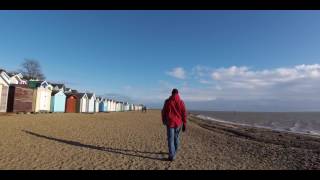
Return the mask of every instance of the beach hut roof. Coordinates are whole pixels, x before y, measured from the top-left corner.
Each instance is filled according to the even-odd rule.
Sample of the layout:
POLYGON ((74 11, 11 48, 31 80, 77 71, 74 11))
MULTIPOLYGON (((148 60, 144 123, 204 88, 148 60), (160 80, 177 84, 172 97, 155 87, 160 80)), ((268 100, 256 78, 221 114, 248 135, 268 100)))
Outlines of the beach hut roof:
POLYGON ((56 91, 58 90, 53 90, 51 95, 53 96, 58 93, 62 91, 60 90, 56 91))
POLYGON ((94 93, 87 93, 88 98, 91 99, 94 95, 94 93))
POLYGON ((6 72, 5 70, 1 69, 0 70, 0 78, 1 78, 7 83, 5 84, 10 84, 10 78, 6 72))
POLYGON ((64 88, 65 88, 65 85, 63 84, 49 83, 54 87, 56 87, 56 85, 59 89, 64 88))
POLYGON ((7 73, 4 69, 0 69, 0 73, 4 72, 7 73))
POLYGON ((82 98, 86 96, 87 97, 88 97, 86 93, 75 93, 76 96, 80 98, 82 98))
POLYGON ((79 97, 74 93, 65 93, 67 98, 71 97, 69 96, 73 96, 77 98, 79 97))

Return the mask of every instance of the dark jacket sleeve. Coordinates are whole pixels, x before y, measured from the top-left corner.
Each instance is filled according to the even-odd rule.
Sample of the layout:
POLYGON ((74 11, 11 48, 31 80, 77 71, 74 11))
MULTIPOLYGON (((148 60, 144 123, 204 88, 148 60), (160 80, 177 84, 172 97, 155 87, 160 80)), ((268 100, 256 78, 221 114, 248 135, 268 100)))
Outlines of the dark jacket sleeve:
POLYGON ((183 101, 181 99, 181 115, 183 124, 186 125, 187 121, 187 113, 185 105, 183 101))
POLYGON ((167 112, 166 114, 166 108, 167 100, 165 100, 162 110, 161 114, 162 112, 162 121, 164 124, 166 120, 166 116, 167 112))

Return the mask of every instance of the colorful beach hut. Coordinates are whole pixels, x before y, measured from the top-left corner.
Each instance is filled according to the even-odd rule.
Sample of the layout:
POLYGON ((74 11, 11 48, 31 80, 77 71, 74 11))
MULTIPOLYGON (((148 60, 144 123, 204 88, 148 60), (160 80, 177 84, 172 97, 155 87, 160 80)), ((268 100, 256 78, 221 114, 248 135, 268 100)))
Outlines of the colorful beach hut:
POLYGON ((87 105, 88 112, 95 112, 94 108, 95 104, 95 100, 96 98, 94 93, 87 93, 88 98, 87 105))
POLYGON ((129 111, 129 104, 130 103, 126 102, 124 104, 124 109, 125 111, 129 111))
POLYGON ((71 93, 66 93, 66 97, 65 112, 68 113, 74 113, 78 112, 77 109, 77 103, 78 99, 76 95, 71 93))
POLYGON ((100 102, 99 107, 99 111, 102 112, 107 112, 108 110, 108 100, 106 99, 102 99, 100 102))
POLYGON ((124 103, 122 102, 120 102, 120 111, 124 111, 124 103))
POLYGON ((101 97, 96 97, 95 100, 94 110, 95 112, 99 112, 99 106, 102 99, 101 97))
POLYGON ((117 108, 116 111, 119 112, 121 111, 121 102, 117 101, 116 106, 117 104, 117 108))
POLYGON ((108 100, 111 102, 109 102, 110 104, 110 108, 108 105, 108 110, 111 112, 115 111, 114 110, 114 104, 112 99, 108 100))
POLYGON ((34 89, 28 88, 28 86, 26 85, 10 85, 9 90, 7 108, 7 112, 32 112, 33 110, 33 106, 34 106, 33 102, 34 89))
POLYGON ((66 96, 64 93, 65 92, 61 89, 57 91, 56 90, 52 91, 51 100, 51 112, 65 112, 66 96))
POLYGON ((0 112, 6 112, 7 110, 7 104, 9 88, 10 82, 10 78, 7 73, 3 70, 1 68, 0 73, 0 112))
POLYGON ((88 101, 88 97, 86 93, 76 93, 77 99, 77 112, 84 113, 84 112, 88 112, 87 105, 88 101))
POLYGON ((36 112, 49 112, 51 108, 51 96, 53 87, 46 81, 29 81, 28 84, 29 88, 30 88, 34 89, 33 102, 34 108, 33 106, 33 111, 36 112))
POLYGON ((106 108, 107 112, 109 112, 111 111, 111 100, 110 99, 106 99, 107 109, 106 108))
POLYGON ((115 110, 115 101, 111 99, 110 100, 110 108, 109 108, 111 112, 114 112, 115 110))

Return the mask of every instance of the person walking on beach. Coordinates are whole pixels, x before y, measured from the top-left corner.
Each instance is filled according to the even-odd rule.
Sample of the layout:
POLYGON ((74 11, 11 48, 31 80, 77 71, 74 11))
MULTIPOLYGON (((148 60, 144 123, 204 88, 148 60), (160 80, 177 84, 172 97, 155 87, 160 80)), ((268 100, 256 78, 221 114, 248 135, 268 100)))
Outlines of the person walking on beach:
POLYGON ((144 106, 143 105, 142 112, 146 112, 145 113, 147 112, 147 108, 148 107, 144 106))
POLYGON ((167 99, 165 101, 162 111, 162 120, 163 124, 167 127, 167 137, 169 152, 169 160, 171 161, 175 160, 176 155, 179 145, 179 138, 181 130, 185 133, 186 128, 187 118, 186 109, 183 100, 181 100, 177 89, 173 89, 172 91, 172 95, 167 99))

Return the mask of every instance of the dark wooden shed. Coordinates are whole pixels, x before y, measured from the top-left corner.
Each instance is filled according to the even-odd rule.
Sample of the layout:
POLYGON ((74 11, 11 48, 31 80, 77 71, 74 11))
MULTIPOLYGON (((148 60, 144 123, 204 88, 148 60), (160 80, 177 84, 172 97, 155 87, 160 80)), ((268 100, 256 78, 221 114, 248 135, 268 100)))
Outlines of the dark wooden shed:
POLYGON ((27 85, 10 85, 9 90, 7 107, 7 111, 10 112, 32 112, 33 104, 33 92, 34 90, 27 87, 27 85))
POLYGON ((76 113, 77 111, 77 103, 78 97, 74 94, 66 94, 66 103, 65 112, 70 113, 76 113))

